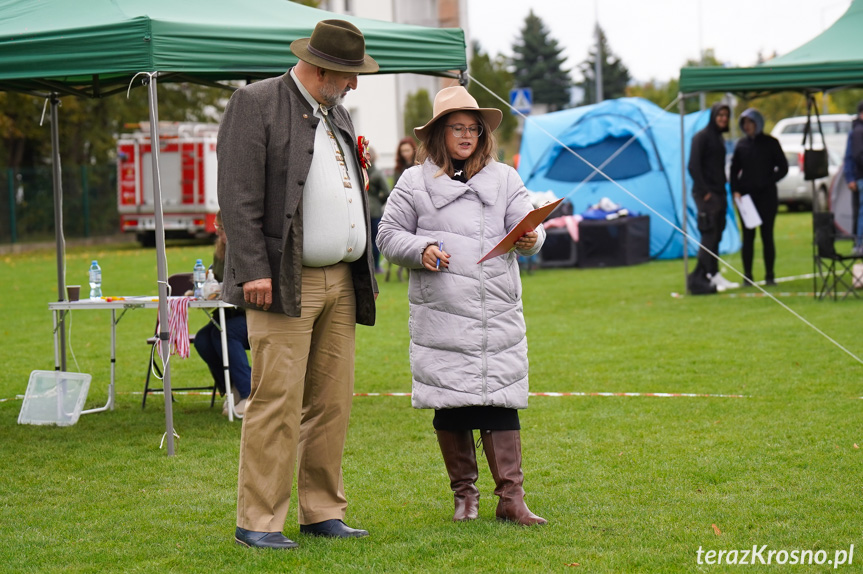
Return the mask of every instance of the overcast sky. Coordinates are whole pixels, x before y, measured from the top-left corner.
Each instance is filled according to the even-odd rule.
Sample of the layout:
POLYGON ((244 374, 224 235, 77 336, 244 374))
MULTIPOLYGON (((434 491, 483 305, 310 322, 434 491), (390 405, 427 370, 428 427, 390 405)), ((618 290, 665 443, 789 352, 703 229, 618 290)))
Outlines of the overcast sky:
POLYGON ((550 34, 563 49, 574 82, 582 79, 576 67, 587 57, 589 48, 596 41, 593 32, 597 14, 612 52, 621 58, 635 81, 642 82, 652 79, 666 81, 679 76, 679 70, 688 59, 697 59, 701 49, 713 49, 718 60, 732 65, 747 66, 756 64, 759 52, 765 55, 784 54, 816 36, 839 18, 851 4, 849 0, 530 0, 468 0, 469 33, 472 40, 479 41, 484 51, 494 55, 498 53, 512 54, 511 46, 519 36, 530 9, 542 20, 550 34))

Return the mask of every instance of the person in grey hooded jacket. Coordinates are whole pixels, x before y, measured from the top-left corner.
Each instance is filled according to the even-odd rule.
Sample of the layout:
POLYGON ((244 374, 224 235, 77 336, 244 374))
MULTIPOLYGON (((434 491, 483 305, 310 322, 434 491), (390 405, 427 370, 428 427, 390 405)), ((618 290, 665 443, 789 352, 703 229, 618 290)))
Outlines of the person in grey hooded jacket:
POLYGON ((532 255, 539 251, 546 235, 542 226, 520 238, 509 253, 478 263, 532 208, 528 194, 515 169, 495 161, 496 147, 493 133, 503 118, 499 109, 479 108, 475 99, 461 86, 442 89, 435 98, 432 121, 414 130, 420 142, 418 165, 405 170, 390 196, 378 229, 378 246, 387 260, 411 270, 409 284, 412 390, 413 407, 435 409, 433 424, 455 496, 454 522, 478 518, 477 464, 472 430, 478 428, 499 498, 496 517, 524 525, 544 524, 546 520, 530 512, 524 501, 520 429, 518 410, 528 407, 528 357, 517 255, 532 255))
MULTIPOLYGON (((743 195, 750 195, 762 221, 760 228, 765 269, 765 281, 767 285, 775 284, 774 266, 776 254, 773 233, 774 224, 778 208, 778 195, 776 183, 788 174, 788 163, 780 144, 774 137, 763 133, 764 120, 761 114, 754 108, 749 108, 742 113, 739 120, 740 126, 745 135, 738 140, 731 160, 730 175, 731 191, 737 201, 743 195)), ((744 226, 742 233, 742 258, 745 278, 750 284, 753 280, 752 270, 754 246, 756 229, 749 229, 744 226)))

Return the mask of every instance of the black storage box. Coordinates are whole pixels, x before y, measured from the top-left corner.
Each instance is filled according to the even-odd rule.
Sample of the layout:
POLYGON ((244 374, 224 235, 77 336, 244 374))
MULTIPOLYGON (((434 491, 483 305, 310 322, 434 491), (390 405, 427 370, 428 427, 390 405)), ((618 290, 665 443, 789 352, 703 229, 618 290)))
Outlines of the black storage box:
POLYGON ((577 256, 578 266, 582 268, 624 266, 647 262, 650 258, 650 240, 649 215, 630 217, 623 217, 611 220, 584 220, 579 223, 579 241, 577 245, 577 256))
POLYGON ((540 251, 540 264, 541 268, 571 267, 575 266, 577 261, 577 247, 576 243, 572 241, 568 231, 564 228, 552 228, 546 230, 546 238, 540 251))

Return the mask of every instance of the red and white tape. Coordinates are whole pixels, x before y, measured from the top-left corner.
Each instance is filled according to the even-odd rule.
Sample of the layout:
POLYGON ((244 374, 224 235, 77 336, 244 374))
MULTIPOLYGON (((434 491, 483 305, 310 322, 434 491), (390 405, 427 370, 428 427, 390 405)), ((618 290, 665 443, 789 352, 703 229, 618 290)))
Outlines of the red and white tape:
MULTIPOLYGON (((723 394, 681 393, 650 393, 628 392, 530 392, 528 396, 543 397, 644 397, 669 398, 749 398, 749 395, 723 394)), ((411 397, 411 393, 407 392, 395 393, 354 393, 353 397, 411 397)), ((193 395, 210 396, 211 392, 181 391, 174 391, 174 395, 193 395)), ((24 395, 19 395, 14 398, 0 399, 0 402, 24 399, 24 395)), ((142 391, 118 392, 123 395, 141 395, 142 391)))
MULTIPOLYGON (((680 393, 650 393, 628 392, 528 392, 529 396, 556 397, 564 397, 573 396, 588 397, 592 396, 605 397, 648 397, 671 398, 681 397, 686 398, 748 398, 748 395, 722 394, 680 393)), ((410 397, 412 393, 354 393, 354 397, 376 397, 383 396, 410 397)))

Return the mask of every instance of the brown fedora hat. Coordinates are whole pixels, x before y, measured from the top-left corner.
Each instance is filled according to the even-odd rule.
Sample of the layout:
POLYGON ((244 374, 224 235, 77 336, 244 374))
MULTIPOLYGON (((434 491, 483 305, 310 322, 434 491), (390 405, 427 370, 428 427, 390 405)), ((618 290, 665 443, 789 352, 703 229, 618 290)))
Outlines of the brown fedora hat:
POLYGON ((414 128, 414 135, 421 141, 425 143, 431 132, 431 128, 437 120, 452 112, 459 111, 471 111, 480 113, 488 126, 489 132, 493 132, 500 124, 502 120, 502 112, 495 108, 479 108, 477 102, 463 86, 455 86, 441 89, 435 97, 433 108, 433 118, 423 126, 414 128))
POLYGON ((345 20, 322 20, 316 25, 310 38, 300 38, 291 43, 290 47, 293 54, 307 63, 329 70, 352 73, 373 73, 379 71, 379 65, 365 51, 365 44, 363 35, 357 27, 345 20))

